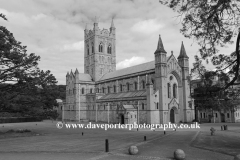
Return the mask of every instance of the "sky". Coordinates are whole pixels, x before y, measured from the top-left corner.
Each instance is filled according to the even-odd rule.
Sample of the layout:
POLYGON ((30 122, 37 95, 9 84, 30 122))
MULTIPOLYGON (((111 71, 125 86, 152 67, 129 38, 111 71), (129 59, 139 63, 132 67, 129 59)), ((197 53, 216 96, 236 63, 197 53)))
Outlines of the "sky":
MULTIPOLYGON (((146 62, 154 60, 154 53, 157 47, 158 38, 160 33, 164 47, 169 56, 172 50, 176 58, 178 57, 182 41, 183 41, 189 60, 191 69, 194 59, 194 55, 198 54, 199 47, 194 40, 185 38, 180 32, 181 25, 180 21, 177 17, 178 14, 167 7, 162 5, 156 0, 0 0, 0 12, 6 15, 8 21, 0 20, 0 25, 5 26, 14 36, 16 40, 20 41, 23 45, 27 46, 28 53, 34 53, 42 58, 39 64, 40 69, 45 70, 50 70, 52 74, 56 77, 58 84, 66 84, 66 74, 72 69, 74 72, 77 67, 79 72, 84 72, 84 30, 87 23, 89 28, 93 28, 93 23, 95 16, 98 18, 98 25, 100 29, 109 29, 113 18, 116 29, 116 50, 117 70, 146 62)), ((219 53, 232 53, 234 50, 234 46, 229 46, 221 49, 219 53)), ((208 67, 213 68, 210 64, 208 67)))

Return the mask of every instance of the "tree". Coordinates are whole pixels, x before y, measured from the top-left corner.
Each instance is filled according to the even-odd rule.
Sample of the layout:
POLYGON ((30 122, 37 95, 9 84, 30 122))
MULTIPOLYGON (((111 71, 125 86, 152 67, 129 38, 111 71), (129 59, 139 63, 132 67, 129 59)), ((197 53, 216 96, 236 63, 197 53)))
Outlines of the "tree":
MULTIPOLYGON (((27 55, 27 47, 22 45, 21 46, 21 42, 17 41, 14 37, 12 33, 6 28, 4 26, 0 26, 0 110, 10 110, 14 108, 25 112, 30 111, 33 107, 40 108, 50 108, 57 104, 55 100, 59 95, 56 91, 57 91, 56 83, 57 83, 56 79, 49 70, 47 71, 40 70, 38 66, 38 62, 40 61, 40 56, 38 56, 33 53, 27 55)), ((0 13, 0 19, 7 20, 6 16, 0 13)))
MULTIPOLYGON (((204 110, 213 111, 210 113, 212 113, 211 117, 214 118, 214 122, 215 122, 215 118, 214 111, 217 111, 221 113, 223 110, 224 112, 229 111, 234 112, 238 104, 239 100, 239 95, 237 98, 236 96, 236 90, 232 87, 227 88, 229 89, 224 89, 225 84, 229 82, 229 79, 226 74, 218 74, 215 72, 211 71, 207 71, 203 65, 202 65, 200 60, 196 60, 197 62, 193 64, 195 65, 196 69, 192 69, 192 71, 191 75, 194 75, 195 72, 198 72, 195 74, 200 75, 198 81, 200 85, 195 88, 193 93, 191 95, 193 99, 194 97, 195 103, 195 108, 197 108, 197 110, 204 110)), ((237 92, 240 92, 239 88, 238 90, 237 88, 237 92)))
POLYGON ((216 72, 226 72, 226 69, 229 69, 228 76, 232 77, 231 81, 225 85, 225 89, 229 87, 234 84, 239 77, 239 70, 240 62, 239 47, 240 33, 238 28, 240 23, 240 0, 203 0, 205 1, 197 0, 160 0, 160 3, 166 5, 175 11, 179 13, 178 17, 182 19, 181 20, 182 27, 180 31, 184 36, 188 38, 192 38, 197 41, 200 47, 199 51, 202 59, 208 62, 210 58, 212 62, 216 66, 217 70, 216 72), (237 36, 235 52, 231 55, 218 54, 218 47, 222 47, 228 44, 232 44, 234 36, 237 36))

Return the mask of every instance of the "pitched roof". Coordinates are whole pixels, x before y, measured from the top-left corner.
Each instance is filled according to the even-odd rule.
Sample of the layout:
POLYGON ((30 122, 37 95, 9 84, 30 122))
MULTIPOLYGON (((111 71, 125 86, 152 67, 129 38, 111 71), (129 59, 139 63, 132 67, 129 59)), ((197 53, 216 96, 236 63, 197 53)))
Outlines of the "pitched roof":
POLYGON ((137 91, 123 92, 117 93, 113 93, 107 94, 102 97, 99 99, 97 100, 105 100, 120 99, 130 98, 139 97, 146 97, 147 93, 147 91, 145 90, 141 90, 137 91))
POLYGON ((92 81, 92 77, 88 74, 83 73, 79 73, 79 81, 92 81))
POLYGON ((111 72, 104 75, 99 79, 99 81, 109 79, 118 77, 122 76, 136 73, 145 71, 153 69, 155 69, 155 61, 152 61, 138 65, 122 69, 114 71, 115 72, 111 72))
POLYGON ((186 53, 185 48, 183 44, 183 41, 181 47, 180 52, 180 56, 179 54, 178 59, 181 58, 189 58, 186 53))

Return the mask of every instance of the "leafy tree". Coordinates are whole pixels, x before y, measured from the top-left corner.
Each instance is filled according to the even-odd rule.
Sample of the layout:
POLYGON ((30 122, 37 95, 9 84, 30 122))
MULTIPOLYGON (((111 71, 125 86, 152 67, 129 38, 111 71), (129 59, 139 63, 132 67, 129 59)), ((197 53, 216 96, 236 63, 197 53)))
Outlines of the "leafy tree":
MULTIPOLYGON (((215 121, 214 111, 218 111, 221 113, 223 110, 224 112, 229 111, 234 112, 238 104, 239 100, 239 96, 236 96, 235 92, 240 92, 238 88, 237 91, 232 87, 227 88, 229 89, 224 89, 225 84, 229 82, 229 79, 226 74, 218 74, 215 72, 211 71, 207 71, 200 61, 197 62, 199 63, 195 63, 193 64, 198 65, 197 70, 191 70, 197 72, 197 74, 200 75, 199 83, 202 85, 200 85, 194 89, 194 91, 191 96, 194 98, 195 102, 195 108, 198 110, 205 110, 212 111, 212 116, 210 117, 214 118, 214 123, 215 121)), ((194 74, 194 72, 191 73, 194 74)))
POLYGON ((239 47, 240 33, 238 28, 240 23, 240 0, 175 0, 160 0, 160 3, 166 5, 175 11, 179 13, 179 17, 181 20, 182 27, 180 31, 184 36, 188 38, 192 38, 197 41, 200 47, 199 51, 202 59, 207 61, 211 60, 218 70, 215 72, 226 72, 229 77, 232 77, 232 80, 227 83, 224 88, 227 88, 234 84, 239 77, 239 70, 240 62, 239 47), (233 54, 229 55, 221 54, 217 54, 219 50, 218 47, 223 47, 228 44, 232 44, 235 36, 237 35, 235 53, 233 49, 233 54), (229 69, 228 73, 225 69, 229 69))
MULTIPOLYGON (((59 95, 56 84, 57 82, 55 78, 48 69, 48 71, 39 70, 38 63, 40 60, 40 56, 38 56, 33 53, 27 55, 27 47, 22 45, 21 42, 17 41, 14 37, 12 33, 7 30, 4 26, 0 26, 0 110, 12 110, 10 109, 20 110, 26 112, 30 112, 36 108, 51 108, 57 104, 55 100, 59 95)), ((4 14, 0 14, 0 19, 7 20, 4 14)))

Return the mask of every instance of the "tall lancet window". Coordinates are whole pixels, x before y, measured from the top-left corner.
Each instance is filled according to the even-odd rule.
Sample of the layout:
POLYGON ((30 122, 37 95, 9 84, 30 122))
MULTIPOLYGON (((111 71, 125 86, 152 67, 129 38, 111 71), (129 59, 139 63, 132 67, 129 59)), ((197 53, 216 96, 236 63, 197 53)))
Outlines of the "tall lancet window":
POLYGON ((103 46, 101 42, 99 45, 99 52, 103 52, 103 46))
POLYGON ((125 84, 127 85, 127 91, 131 90, 130 89, 130 84, 129 83, 125 84))
POLYGON ((169 82, 168 85, 168 98, 171 98, 171 87, 169 82))
POLYGON ((92 53, 94 53, 94 43, 92 43, 92 53))
POLYGON ((112 51, 111 45, 109 45, 107 51, 108 54, 111 54, 112 53, 111 49, 112 51))
POLYGON ((110 93, 110 86, 106 87, 108 88, 108 93, 110 93))
POLYGON ((123 87, 121 83, 120 85, 120 92, 124 91, 123 90, 123 87))
POLYGON ((136 91, 138 88, 138 83, 136 82, 134 82, 134 85, 136 87, 134 87, 136 91))
POLYGON ((142 89, 145 89, 145 81, 142 81, 142 89))
POLYGON ((87 54, 88 56, 90 52, 89 49, 89 45, 87 45, 87 54))
POLYGON ((177 98, 177 85, 175 83, 173 86, 173 97, 176 98, 177 98))
POLYGON ((84 88, 82 88, 82 94, 84 94, 84 88))

